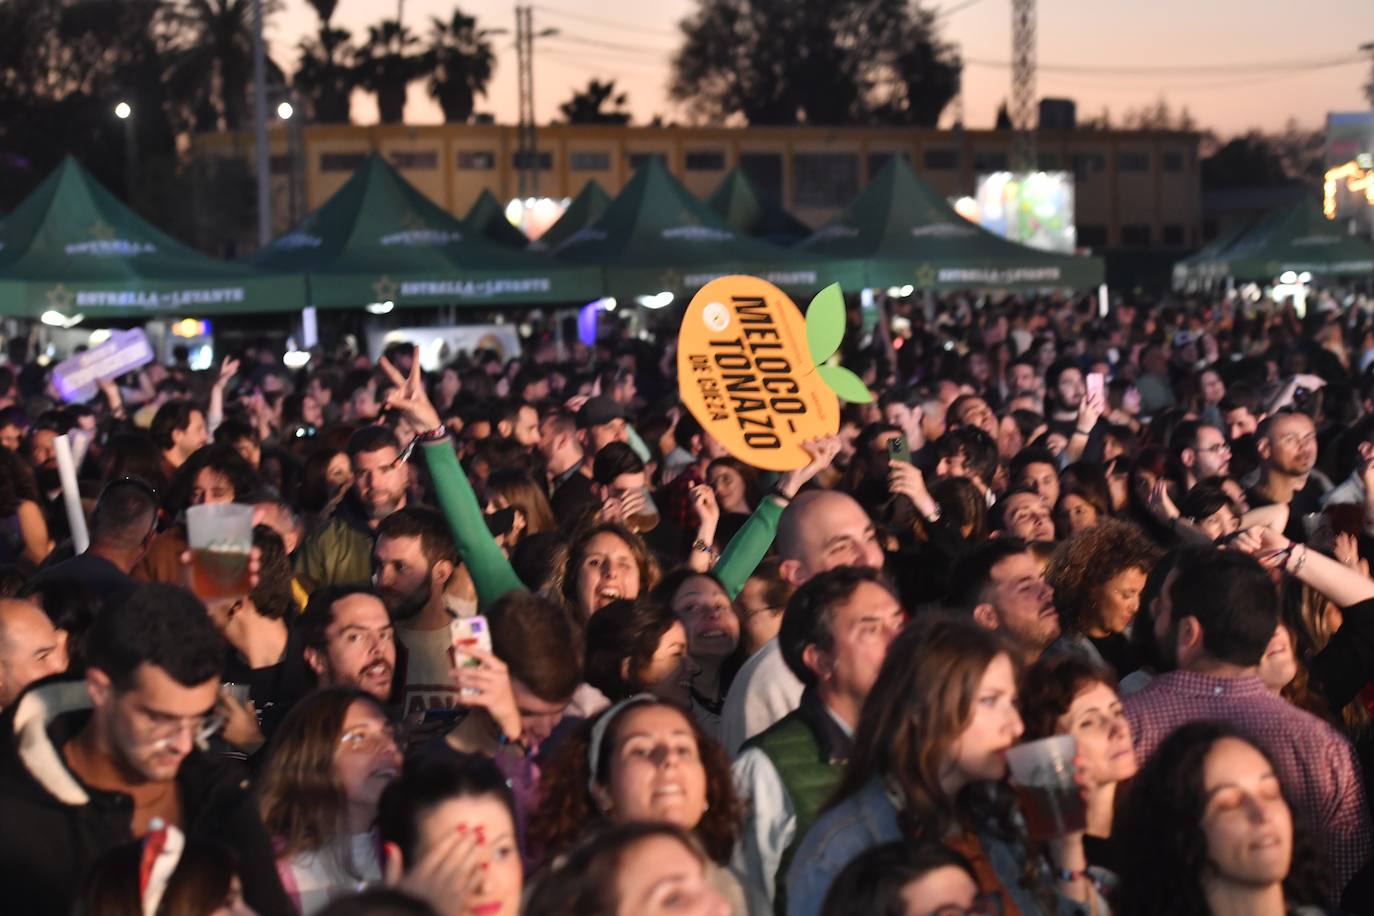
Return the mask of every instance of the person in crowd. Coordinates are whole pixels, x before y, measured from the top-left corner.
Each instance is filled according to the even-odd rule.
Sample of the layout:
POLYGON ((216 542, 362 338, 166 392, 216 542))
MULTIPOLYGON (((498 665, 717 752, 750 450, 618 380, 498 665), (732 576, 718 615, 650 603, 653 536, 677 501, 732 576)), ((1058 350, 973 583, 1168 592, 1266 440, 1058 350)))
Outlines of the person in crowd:
MULTIPOLYGON (((530 839, 533 851, 547 859, 568 851, 583 832, 599 823, 667 822, 693 832, 716 865, 726 866, 739 835, 742 807, 731 781, 729 764, 722 747, 705 734, 686 711, 643 694, 616 704, 584 726, 547 761, 543 783, 544 798, 531 820, 530 839)), ((743 892, 735 878, 722 868, 714 877, 742 904, 743 892)))
POLYGON ((411 756, 382 792, 377 808, 377 830, 382 843, 385 883, 428 905, 438 916, 518 916, 525 876, 511 795, 501 774, 486 757, 448 752, 411 756))
POLYGON ((370 586, 337 585, 316 589, 296 625, 300 631, 304 657, 321 687, 351 687, 363 690, 384 704, 390 702, 397 662, 395 627, 378 592, 370 586))
POLYGON ((1117 679, 1108 669, 1079 655, 1068 654, 1042 658, 1025 673, 1022 684, 1021 705, 1026 741, 1068 734, 1075 738, 1076 764, 1086 786, 1086 829, 1083 846, 1089 864, 1116 874, 1121 870, 1120 837, 1113 833, 1115 814, 1120 805, 1121 787, 1135 776, 1138 766, 1129 725, 1116 687, 1117 679))
POLYGON ((1140 606, 1140 597, 1149 572, 1161 552, 1130 523, 1110 518, 1070 538, 1058 547, 1046 573, 1046 583, 1053 588, 1063 636, 1050 651, 1076 651, 1108 667, 1120 677, 1139 668, 1141 661, 1134 655, 1128 634, 1140 606))
POLYGON ((1058 502, 1060 493, 1059 465, 1054 455, 1044 448, 1033 447, 1021 450, 1009 463, 1008 476, 1011 486, 1023 488, 1037 495, 1046 509, 1053 509, 1058 502))
POLYGON ((231 503, 243 499, 255 486, 255 471, 232 449, 222 444, 205 447, 188 457, 177 469, 164 505, 177 520, 153 538, 144 556, 131 572, 135 580, 164 582, 178 584, 184 580, 180 557, 189 547, 184 511, 193 506, 231 503))
POLYGON ((313 688, 315 678, 305 659, 302 628, 291 625, 297 611, 291 589, 291 569, 281 539, 268 528, 255 527, 253 539, 261 560, 258 582, 246 597, 227 603, 215 603, 208 608, 209 617, 229 648, 223 676, 227 683, 248 686, 247 705, 229 694, 221 694, 220 709, 225 719, 224 740, 244 754, 251 755, 262 749, 293 705, 313 688))
POLYGON ((707 466, 706 481, 713 491, 722 516, 717 532, 718 545, 722 548, 742 525, 757 505, 762 496, 760 481, 756 471, 737 459, 731 457, 717 458, 707 466))
MULTIPOLYGON (((1266 571, 1255 559, 1234 551, 1205 550, 1181 556, 1162 585, 1155 610, 1155 632, 1162 635, 1160 647, 1169 670, 1123 701, 1139 759, 1148 763, 1162 740, 1180 725, 1210 719, 1228 721, 1247 730, 1274 761, 1280 778, 1293 787, 1295 817, 1316 836, 1332 874, 1330 899, 1334 900, 1374 852, 1361 772, 1349 740, 1329 723, 1291 705, 1271 692, 1258 675, 1259 664, 1279 625, 1277 595, 1266 571)), ((1304 553, 1290 549, 1286 555, 1267 557, 1270 563, 1293 568, 1304 553)))
POLYGON ((396 637, 406 651, 405 684, 401 703, 405 720, 420 716, 430 709, 453 707, 457 691, 448 680, 452 665, 450 624, 454 617, 447 605, 447 587, 455 569, 456 550, 442 513, 428 507, 410 506, 389 515, 379 523, 373 551, 373 582, 396 629, 396 637))
POLYGON ((1013 805, 1005 798, 1006 752, 1021 736, 1024 727, 1017 709, 1016 664, 995 634, 971 621, 930 614, 913 622, 891 643, 878 678, 863 707, 850 760, 828 806, 800 842, 785 879, 788 916, 816 915, 840 870, 868 848, 903 838, 942 842, 974 861, 980 893, 997 894, 1003 911, 1040 912, 1040 900, 1060 898, 1059 910, 1092 905, 1097 895, 1087 878, 1082 833, 1071 833, 1052 844, 1047 856, 1027 842, 1013 805))
POLYGON ((0 820, 25 828, 0 831, 0 882, 6 889, 7 905, 24 914, 69 914, 78 889, 71 876, 81 874, 104 852, 151 832, 157 823, 180 827, 190 836, 229 843, 239 855, 245 900, 260 914, 289 914, 294 912, 277 879, 270 843, 240 775, 196 746, 214 730, 224 647, 202 604, 183 588, 149 583, 97 616, 87 640, 88 665, 84 683, 56 682, 31 689, 0 718, 0 820))
POLYGON ((684 622, 667 607, 658 602, 618 600, 608 605, 591 618, 586 627, 585 671, 588 684, 600 693, 608 705, 645 692, 685 709, 692 706, 692 681, 696 668, 688 650, 688 637, 684 622))
POLYGON ((327 688, 312 693, 293 707, 274 736, 268 761, 258 779, 258 797, 263 823, 274 840, 281 882, 302 916, 312 916, 333 898, 350 892, 362 884, 379 882, 382 876, 375 822, 380 794, 400 770, 401 760, 394 730, 374 696, 352 688, 327 688))
POLYGON ((1199 420, 1187 420, 1174 427, 1168 445, 1172 459, 1181 471, 1185 490, 1193 487, 1202 479, 1227 476, 1230 467, 1231 447, 1223 430, 1212 423, 1199 420))
POLYGON ((1221 914, 1242 913, 1266 916, 1314 912, 1326 902, 1323 875, 1313 846, 1281 775, 1282 767, 1255 740, 1227 721, 1199 721, 1180 726, 1163 741, 1141 771, 1121 818, 1122 864, 1121 881, 1113 901, 1114 911, 1128 916, 1162 916, 1176 913, 1221 914))
POLYGON ((993 506, 991 511, 993 527, 1003 536, 1028 541, 1053 541, 1056 535, 1051 508, 1035 491, 1019 487, 1012 487, 993 506))
POLYGON ((1089 529, 1112 515, 1109 500, 1103 498, 1103 493, 1096 488, 1082 483, 1075 482, 1065 485, 1054 508, 1053 515, 1057 536, 1062 540, 1089 529))
POLYGON ((501 520, 501 525, 509 530, 502 545, 510 552, 525 537, 557 530, 558 525, 545 492, 526 472, 514 469, 498 469, 488 477, 485 488, 486 498, 485 512, 489 520, 505 519, 503 513, 509 514, 509 527, 501 520))
POLYGON ((365 584, 371 580, 372 553, 377 529, 383 519, 407 505, 407 472, 394 433, 385 426, 362 427, 349 439, 347 448, 353 481, 351 489, 329 518, 307 536, 296 556, 296 573, 307 592, 329 585, 365 584))
POLYGON ((683 622, 688 640, 688 651, 694 671, 689 688, 692 709, 706 731, 719 741, 720 734, 720 714, 733 678, 744 660, 740 647, 739 619, 724 586, 712 574, 683 569, 670 574, 655 590, 655 597, 683 622))
POLYGON ((582 442, 579 437, 576 416, 559 408, 541 418, 538 450, 543 459, 551 486, 551 507, 561 526, 570 528, 587 515, 599 510, 601 503, 592 492, 591 481, 592 469, 582 442))
POLYGON ((82 881, 76 913, 109 916, 141 916, 148 913, 193 916, 258 916, 245 899, 235 849, 199 836, 188 837, 176 826, 166 826, 139 840, 115 847, 96 859, 82 881))
POLYGON ((11 706, 29 685, 67 670, 67 633, 57 627, 40 606, 28 600, 0 599, 0 710, 11 706))
POLYGON ((53 549, 48 522, 43 508, 48 498, 39 491, 32 468, 13 452, 6 449, 0 455, 0 563, 26 563, 33 567, 41 564, 53 549))
POLYGON ((298 508, 313 521, 322 521, 327 512, 332 512, 337 503, 348 491, 354 477, 348 453, 343 448, 316 447, 306 458, 303 467, 297 501, 298 508))
MULTIPOLYGON (((1214 479, 1208 479, 1199 482, 1187 492, 1178 506, 1178 515, 1173 517, 1181 520, 1178 524, 1187 524, 1195 528, 1211 541, 1216 542, 1235 533, 1240 529, 1241 517, 1236 505, 1221 481, 1214 479)), ((1160 500, 1168 499, 1167 490, 1160 485, 1160 500)))
POLYGON ((164 476, 170 479, 186 460, 210 441, 204 411, 191 401, 183 399, 173 399, 164 403, 158 408, 149 428, 153 438, 161 453, 164 465, 164 476))
POLYGON ((1256 436, 1260 464, 1257 482, 1247 493, 1249 503, 1252 508, 1271 506, 1288 507, 1286 524, 1281 527, 1287 537, 1300 543, 1308 540, 1304 518, 1321 511, 1321 499, 1332 486, 1315 467, 1318 455, 1317 433, 1314 423, 1305 413, 1291 411, 1274 414, 1260 423, 1256 436))
POLYGON ((745 659, 751 657, 776 636, 780 627, 784 609, 792 591, 791 586, 781 575, 780 562, 776 557, 764 560, 749 578, 735 600, 735 610, 740 619, 740 646, 745 659))
POLYGON ((876 679, 890 642, 906 621, 906 613, 875 570, 865 567, 840 567, 820 574, 801 586, 788 602, 778 640, 787 667, 806 686, 798 708, 747 742, 731 768, 741 796, 749 799, 749 811, 735 861, 751 887, 761 889, 778 910, 778 874, 785 874, 796 841, 808 831, 830 791, 835 788, 852 751, 854 734, 863 704, 876 679))
POLYGON ((1053 589, 1045 580, 1041 567, 1026 541, 1009 537, 992 540, 976 548, 956 564, 951 579, 953 584, 946 603, 953 609, 966 614, 983 627, 1000 632, 1023 665, 1033 664, 1061 635, 1061 626, 1053 589))
POLYGON ((859 912, 881 916, 944 916, 959 913, 968 916, 989 916, 996 911, 994 902, 978 892, 977 880, 972 867, 964 856, 939 842, 917 843, 891 842, 872 847, 855 858, 839 873, 826 896, 820 916, 845 916, 859 912))
POLYGON ((632 913, 642 916, 673 916, 684 912, 693 916, 727 916, 737 912, 711 879, 714 864, 693 834, 671 823, 626 822, 598 830, 565 855, 559 858, 534 886, 523 916, 621 916, 632 913))

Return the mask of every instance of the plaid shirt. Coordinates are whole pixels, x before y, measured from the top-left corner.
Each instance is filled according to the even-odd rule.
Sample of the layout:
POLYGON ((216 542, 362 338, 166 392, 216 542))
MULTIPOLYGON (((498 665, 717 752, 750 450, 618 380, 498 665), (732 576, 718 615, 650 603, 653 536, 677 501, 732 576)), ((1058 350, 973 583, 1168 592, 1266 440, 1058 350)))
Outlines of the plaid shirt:
POLYGON ((1332 899, 1338 901, 1341 889, 1369 858, 1372 850, 1370 822, 1360 767, 1349 740, 1335 727, 1271 693, 1257 676, 1224 678, 1177 670, 1155 678, 1148 686, 1122 701, 1131 726, 1138 758, 1143 765, 1169 733, 1187 723, 1206 720, 1222 720, 1250 734, 1272 757, 1285 792, 1295 807, 1294 815, 1322 850, 1335 883, 1332 899))

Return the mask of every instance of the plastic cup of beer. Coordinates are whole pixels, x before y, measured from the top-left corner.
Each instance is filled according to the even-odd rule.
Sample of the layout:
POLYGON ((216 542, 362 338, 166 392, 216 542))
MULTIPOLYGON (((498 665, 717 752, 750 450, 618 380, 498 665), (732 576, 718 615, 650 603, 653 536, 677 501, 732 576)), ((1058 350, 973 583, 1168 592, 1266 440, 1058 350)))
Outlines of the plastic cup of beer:
POLYGON ((1042 739, 1011 747, 1007 753, 1012 785, 1017 795, 1032 839, 1057 837, 1084 830, 1086 825, 1086 804, 1075 778, 1076 740, 1066 735, 1042 739))
POLYGON ((203 600, 235 599, 245 596, 251 591, 249 560, 252 547, 253 506, 226 503, 194 506, 186 512, 188 541, 192 557, 192 591, 203 600))

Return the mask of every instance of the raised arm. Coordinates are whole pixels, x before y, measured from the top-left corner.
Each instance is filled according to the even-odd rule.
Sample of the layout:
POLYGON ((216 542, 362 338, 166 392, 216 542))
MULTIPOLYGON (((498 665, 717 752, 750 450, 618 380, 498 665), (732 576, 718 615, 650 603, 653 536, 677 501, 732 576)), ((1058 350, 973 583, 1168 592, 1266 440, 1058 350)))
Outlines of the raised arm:
POLYGON ((446 430, 423 388, 418 360, 414 362, 410 377, 403 377, 384 357, 379 363, 395 386, 386 399, 387 406, 399 410, 424 437, 420 448, 431 474, 439 503, 454 537, 459 554, 473 579, 479 606, 484 609, 509 592, 526 589, 501 549, 490 535, 482 509, 459 463, 446 430))

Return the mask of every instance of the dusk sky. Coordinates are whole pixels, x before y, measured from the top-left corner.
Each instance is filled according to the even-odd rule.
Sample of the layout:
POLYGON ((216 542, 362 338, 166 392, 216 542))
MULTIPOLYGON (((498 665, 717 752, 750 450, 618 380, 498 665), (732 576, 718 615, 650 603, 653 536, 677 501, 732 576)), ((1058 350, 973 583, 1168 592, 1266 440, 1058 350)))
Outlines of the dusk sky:
MULTIPOLYGON (((1163 97, 1174 107, 1186 106, 1198 124, 1226 136, 1254 128, 1277 132, 1292 118, 1305 127, 1319 127, 1327 112, 1368 109, 1360 88, 1370 74, 1368 60, 1350 62, 1360 44, 1374 40, 1374 0, 1148 0, 1039 0, 1039 95, 1075 98, 1081 117, 1092 117, 1108 106, 1114 118, 1163 97)), ((627 92, 636 123, 660 113, 671 119, 683 117, 665 93, 670 58, 678 43, 676 23, 697 6, 693 0, 558 0, 552 6, 535 6, 535 28, 557 27, 563 35, 538 41, 535 67, 536 111, 541 124, 557 117, 557 106, 591 78, 614 78, 627 92)), ((929 6, 951 10, 942 21, 942 37, 959 45, 966 62, 964 74, 966 126, 991 127, 998 104, 1009 95, 1010 0, 946 0, 929 6)), ((516 122, 517 76, 512 34, 493 37, 499 60, 489 96, 477 104, 503 124, 516 122)), ((296 42, 318 24, 306 0, 285 0, 285 11, 269 24, 268 39, 280 64, 293 69, 296 42)), ((341 0, 333 20, 362 38, 368 24, 395 16, 396 0, 341 0)), ((514 5, 506 0, 466 0, 458 5, 484 27, 514 29, 514 5)), ((424 34, 432 16, 448 17, 454 0, 403 0, 406 26, 424 34)), ((418 82, 411 87, 405 116, 408 123, 441 123, 441 113, 418 82)), ((355 97, 354 120, 375 123, 377 110, 370 96, 355 97)))

